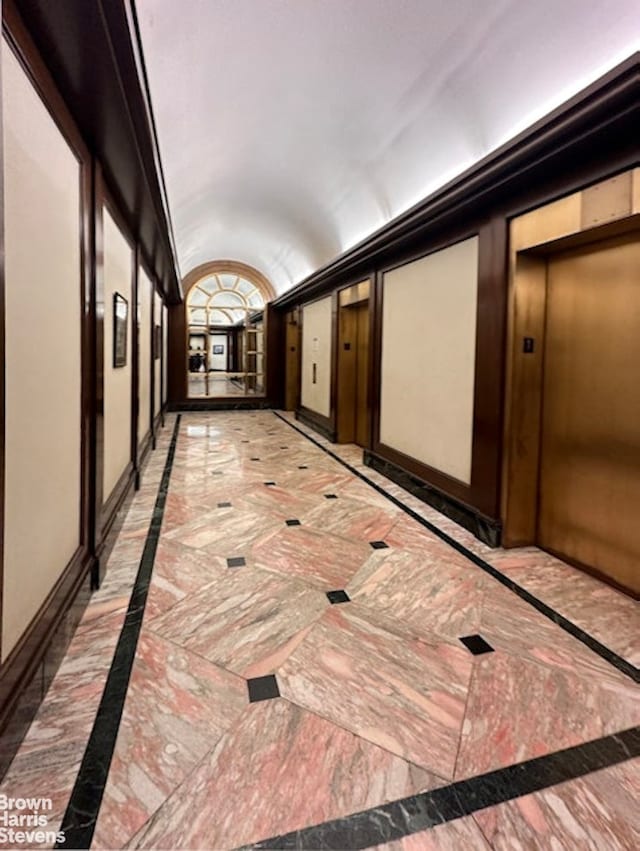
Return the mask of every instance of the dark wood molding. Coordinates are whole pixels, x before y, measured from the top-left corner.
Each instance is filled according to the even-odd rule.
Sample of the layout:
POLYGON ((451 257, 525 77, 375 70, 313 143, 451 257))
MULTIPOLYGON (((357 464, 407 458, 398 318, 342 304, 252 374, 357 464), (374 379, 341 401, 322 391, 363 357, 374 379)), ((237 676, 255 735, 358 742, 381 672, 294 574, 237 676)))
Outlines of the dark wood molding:
POLYGON ((141 471, 153 446, 153 433, 150 427, 146 435, 141 440, 138 447, 139 470, 141 471))
POLYGON ((133 466, 135 477, 135 486, 138 490, 140 478, 140 464, 138 450, 138 430, 140 411, 140 382, 139 378, 140 370, 140 319, 139 290, 139 249, 135 244, 132 259, 132 276, 131 287, 133 311, 132 322, 132 359, 131 382, 131 434, 130 441, 131 462, 133 466))
MULTIPOLYGON (((332 440, 337 440, 337 419, 338 397, 338 382, 339 378, 338 371, 339 366, 338 353, 339 338, 338 327, 338 291, 336 289, 331 295, 331 328, 330 351, 330 413, 329 417, 330 427, 330 431, 333 435, 332 440)), ((301 405, 300 410, 304 410, 301 405)))
POLYGON ((296 410, 295 417, 304 424, 312 428, 332 442, 335 442, 336 437, 335 432, 335 426, 330 417, 324 416, 303 406, 299 406, 296 410))
POLYGON ((136 470, 131 460, 125 468, 113 489, 111 493, 104 502, 101 509, 100 522, 100 537, 96 547, 97 557, 102 560, 105 542, 108 537, 115 518, 123 503, 127 496, 129 490, 135 480, 136 470))
POLYGON ((264 356, 265 371, 264 382, 265 396, 273 407, 282 408, 284 404, 285 366, 284 347, 286 340, 285 326, 286 318, 282 312, 274 310, 268 303, 265 307, 264 356))

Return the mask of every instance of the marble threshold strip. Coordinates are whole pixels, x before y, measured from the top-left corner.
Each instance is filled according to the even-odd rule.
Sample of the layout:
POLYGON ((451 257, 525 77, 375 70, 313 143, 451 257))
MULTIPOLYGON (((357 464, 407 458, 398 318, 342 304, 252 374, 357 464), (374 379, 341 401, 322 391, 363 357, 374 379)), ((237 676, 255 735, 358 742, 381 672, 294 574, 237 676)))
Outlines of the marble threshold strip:
POLYGON ((636 683, 640 683, 640 669, 610 649, 588 633, 535 596, 445 532, 410 508, 397 498, 341 458, 310 435, 292 423, 274 410, 276 416, 319 448, 415 520, 491 576, 561 628, 570 634, 602 658, 636 683))
POLYGON ((92 839, 108 776, 126 698, 148 594, 162 523, 181 419, 179 414, 176 420, 143 551, 128 607, 100 703, 89 739, 60 829, 65 835, 64 844, 56 844, 55 848, 89 849, 92 839))
POLYGON ((244 846, 244 851, 263 849, 333 849, 337 851, 364 849, 401 839, 471 814, 480 810, 518 798, 617 764, 640 755, 640 726, 621 732, 432 790, 388 803, 371 809, 244 846))

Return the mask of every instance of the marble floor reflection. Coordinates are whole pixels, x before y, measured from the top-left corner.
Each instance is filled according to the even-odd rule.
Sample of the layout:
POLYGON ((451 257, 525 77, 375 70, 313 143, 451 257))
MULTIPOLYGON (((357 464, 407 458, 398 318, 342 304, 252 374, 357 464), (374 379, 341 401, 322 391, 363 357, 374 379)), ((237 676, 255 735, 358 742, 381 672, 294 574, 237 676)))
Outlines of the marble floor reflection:
MULTIPOLYGON (((271 411, 183 413, 145 614, 91 848, 223 849, 240 847, 343 818, 344 846, 395 849, 628 849, 640 847, 640 759, 632 759, 389 841, 364 844, 347 828, 351 815, 570 748, 640 725, 640 688, 627 675, 514 594, 271 411)), ((55 804, 48 826, 59 828, 89 736, 131 595, 171 437, 172 419, 168 420, 110 558, 103 587, 95 593, 42 706, 0 788, 6 796, 47 795, 55 804)), ((634 665, 640 660, 640 613, 635 602, 537 550, 492 550, 367 466, 357 446, 332 446, 312 432, 313 439, 584 629, 634 665)))

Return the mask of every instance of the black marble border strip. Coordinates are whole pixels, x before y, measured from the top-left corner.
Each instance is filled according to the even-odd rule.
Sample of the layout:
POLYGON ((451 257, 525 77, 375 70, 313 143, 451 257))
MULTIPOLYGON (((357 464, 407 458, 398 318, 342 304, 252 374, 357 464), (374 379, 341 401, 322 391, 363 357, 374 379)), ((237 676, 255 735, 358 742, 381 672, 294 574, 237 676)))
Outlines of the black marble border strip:
POLYGON ((94 723, 60 829, 65 834, 65 841, 54 846, 58 848, 89 849, 92 840, 116 742, 143 619, 162 523, 181 419, 179 414, 176 420, 143 551, 124 622, 118 641, 94 723))
POLYGON ((513 800, 618 764, 640 755, 640 727, 634 727, 621 732, 514 765, 341 818, 261 841, 245 848, 263 849, 334 849, 338 851, 363 849, 396 840, 472 814, 477 811, 513 800))
POLYGON ((640 670, 629 662, 521 586, 449 535, 427 520, 379 485, 370 479, 276 411, 273 411, 276 416, 350 471, 354 475, 365 482, 434 534, 533 607, 538 611, 636 683, 640 683, 640 670))

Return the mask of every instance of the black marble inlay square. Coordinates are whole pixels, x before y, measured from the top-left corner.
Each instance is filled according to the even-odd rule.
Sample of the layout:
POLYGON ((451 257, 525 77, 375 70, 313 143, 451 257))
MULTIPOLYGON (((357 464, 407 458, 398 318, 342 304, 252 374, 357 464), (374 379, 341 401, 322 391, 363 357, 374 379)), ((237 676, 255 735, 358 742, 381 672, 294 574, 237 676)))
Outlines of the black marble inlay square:
POLYGON ((474 655, 479 655, 491 652, 494 652, 494 648, 489 645, 481 635, 476 634, 470 636, 462 637, 459 639, 470 651, 474 655))
POLYGON ((301 522, 297 519, 287 519, 286 521, 286 525, 289 526, 297 526, 301 525, 301 522))
POLYGON ((379 549, 388 548, 388 544, 383 541, 372 541, 371 543, 370 541, 370 546, 375 549, 379 549))
POLYGON ((338 498, 337 495, 333 494, 325 494, 325 498, 328 499, 336 499, 338 498))
POLYGON ((308 469, 308 466, 306 465, 301 465, 297 467, 299 468, 298 469, 304 470, 308 469))
POLYGON ((280 448, 281 450, 285 450, 288 449, 288 446, 281 446, 280 448))
POLYGON ((246 562, 244 557, 232 557, 227 559, 227 565, 231 568, 236 567, 245 566, 246 562))
POLYGON ((326 592, 326 596, 331 604, 337 604, 341 603, 350 602, 350 598, 345 590, 339 589, 341 590, 337 590, 326 592))
POLYGON ((218 509, 219 508, 222 508, 231 507, 233 503, 229 502, 221 502, 217 504, 218 509))
POLYGON ((240 442, 243 443, 249 443, 250 441, 246 439, 244 439, 240 442))
POLYGON ((223 471, 212 471, 212 475, 223 475, 223 471))
POLYGON ((274 674, 253 678, 247 680, 249 695, 249 701, 252 703, 275 698, 280 696, 278 684, 274 674))
POLYGON ((261 459, 258 457, 253 457, 249 460, 254 461, 258 461, 261 459))
POLYGON ((276 482, 274 481, 268 481, 263 483, 267 486, 275 486, 276 484, 276 482))

